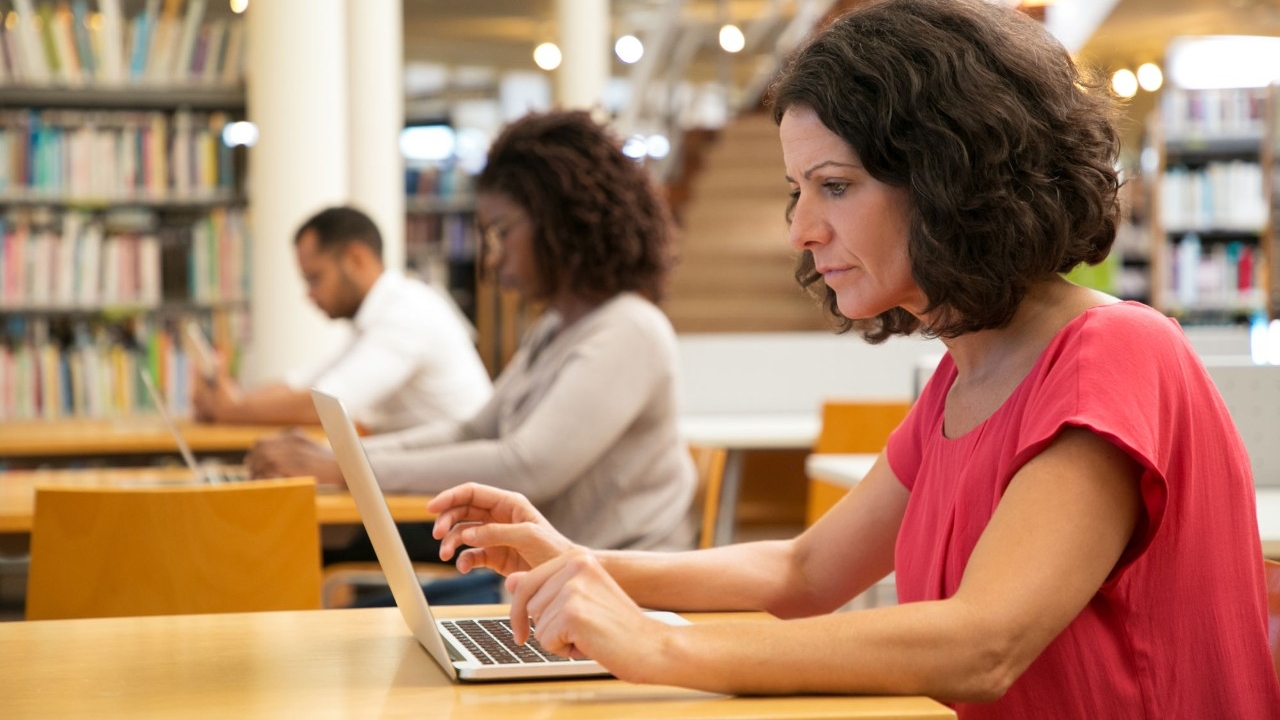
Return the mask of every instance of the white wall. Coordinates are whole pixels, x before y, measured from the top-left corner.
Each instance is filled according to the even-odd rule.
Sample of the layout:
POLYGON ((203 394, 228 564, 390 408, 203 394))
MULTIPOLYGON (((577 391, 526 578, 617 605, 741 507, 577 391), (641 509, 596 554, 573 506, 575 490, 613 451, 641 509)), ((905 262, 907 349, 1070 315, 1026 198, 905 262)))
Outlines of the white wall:
POLYGON ((683 414, 773 413, 819 413, 823 399, 909 400, 914 396, 913 381, 918 357, 942 353, 941 341, 894 337, 879 345, 870 345, 856 336, 817 332, 781 332, 777 333, 686 333, 678 335, 683 387, 682 410, 683 414))

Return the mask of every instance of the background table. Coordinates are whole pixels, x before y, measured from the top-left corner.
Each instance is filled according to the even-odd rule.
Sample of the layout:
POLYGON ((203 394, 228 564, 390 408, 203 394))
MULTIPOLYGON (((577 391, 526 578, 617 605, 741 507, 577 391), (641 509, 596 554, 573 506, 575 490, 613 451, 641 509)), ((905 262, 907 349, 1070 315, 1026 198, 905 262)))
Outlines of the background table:
MULTIPOLYGON (((169 453, 178 452, 173 436, 158 415, 123 419, 74 419, 50 421, 13 421, 0 424, 0 458, 47 457, 65 456, 70 457, 169 453)), ((181 420, 176 424, 194 452, 216 452, 247 451, 257 439, 281 431, 283 427, 274 425, 239 425, 207 424, 181 420)), ((309 431, 318 437, 324 437, 318 427, 309 431)))
POLYGON ((680 417, 680 429, 685 441, 695 444, 724 447, 727 452, 713 545, 723 545, 732 541, 736 511, 742 480, 743 459, 745 452, 752 450, 791 450, 812 448, 820 430, 821 418, 815 413, 733 413, 712 415, 689 415, 680 417))
MULTIPOLYGON (((184 467, 163 468, 115 468, 97 469, 10 471, 0 473, 0 533, 29 533, 34 509, 35 488, 38 484, 84 486, 88 485, 173 484, 192 482, 190 472, 184 467)), ((321 492, 316 493, 317 520, 322 525, 360 524, 360 517, 351 495, 346 492, 321 492)), ((397 522, 426 522, 434 519, 434 515, 426 510, 430 495, 392 495, 385 496, 388 506, 397 522)))
MULTIPOLYGON (((96 718, 220 718, 450 718, 480 720, 636 718, 849 719, 866 718, 912 720, 955 718, 950 708, 922 697, 732 697, 663 686, 642 686, 606 679, 452 685, 416 641, 394 608, 369 609, 0 623, 0 696, 6 720, 55 717, 96 718)), ((474 612, 475 608, 439 608, 442 617, 474 612)), ((488 608, 503 615, 505 608, 488 608)))

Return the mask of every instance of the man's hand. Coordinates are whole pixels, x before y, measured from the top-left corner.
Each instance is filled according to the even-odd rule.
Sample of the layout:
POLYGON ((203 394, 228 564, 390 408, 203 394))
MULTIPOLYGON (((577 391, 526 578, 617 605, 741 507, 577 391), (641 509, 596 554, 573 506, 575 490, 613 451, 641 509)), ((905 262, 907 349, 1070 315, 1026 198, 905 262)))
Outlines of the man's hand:
POLYGON ((224 420, 229 409, 234 407, 240 403, 242 394, 236 382, 220 370, 212 379, 197 378, 192 396, 195 420, 202 422, 219 422, 224 420))

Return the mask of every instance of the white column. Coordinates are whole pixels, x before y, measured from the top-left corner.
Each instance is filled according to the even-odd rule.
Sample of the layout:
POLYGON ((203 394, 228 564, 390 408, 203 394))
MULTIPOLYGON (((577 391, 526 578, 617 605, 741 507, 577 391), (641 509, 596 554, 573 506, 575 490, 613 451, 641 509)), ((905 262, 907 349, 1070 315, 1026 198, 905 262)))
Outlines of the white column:
POLYGON ((381 231, 384 242, 383 258, 387 268, 401 270, 405 264, 405 218, 404 163, 398 147, 399 134, 404 125, 403 40, 402 3, 394 0, 362 1, 348 0, 347 35, 350 51, 348 67, 348 102, 350 182, 350 202, 371 215, 381 231))
POLYGON ((611 29, 609 0, 556 0, 556 9, 559 44, 562 54, 562 61, 556 76, 556 104, 562 108, 593 109, 602 104, 604 88, 610 73, 611 29))
POLYGON ((248 385, 279 377, 285 370, 310 362, 335 347, 342 337, 342 325, 330 321, 309 301, 295 262, 293 234, 300 222, 325 206, 346 202, 348 191, 345 0, 272 0, 253 4, 248 16, 247 114, 261 132, 257 145, 249 150, 248 194, 250 199, 252 339, 247 345, 240 379, 248 385))

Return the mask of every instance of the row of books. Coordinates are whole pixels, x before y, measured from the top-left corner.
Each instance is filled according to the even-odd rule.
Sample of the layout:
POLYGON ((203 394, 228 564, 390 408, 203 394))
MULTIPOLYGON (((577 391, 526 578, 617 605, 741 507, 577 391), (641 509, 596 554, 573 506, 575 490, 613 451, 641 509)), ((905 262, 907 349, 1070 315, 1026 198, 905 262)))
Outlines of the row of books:
POLYGON ((193 223, 188 230, 168 228, 154 232, 112 232, 104 222, 82 212, 63 212, 59 226, 44 226, 20 215, 0 219, 0 307, 19 310, 102 309, 125 307, 155 307, 169 299, 204 304, 241 300, 247 296, 247 272, 245 223, 242 212, 219 208, 193 223))
MULTIPOLYGON (((139 375, 144 371, 151 375, 174 416, 189 416, 192 382, 196 382, 195 363, 183 347, 178 323, 136 318, 124 324, 82 320, 59 328, 44 320, 12 322, 0 332, 0 421, 80 417, 89 418, 119 417, 155 411, 139 375)), ((240 313, 214 315, 212 322, 214 337, 223 338, 242 331, 246 318, 240 313)), ((218 345, 227 350, 238 346, 234 340, 224 340, 218 345)))
POLYGON ((212 200, 233 198, 236 179, 232 149, 222 143, 221 132, 230 119, 223 113, 102 111, 32 110, 0 110, 0 198, 115 202, 136 199, 212 200))
POLYGON ((1261 276, 1265 271, 1256 246, 1238 241, 1204 244, 1197 233, 1187 233, 1175 242, 1167 243, 1164 251, 1169 274, 1166 287, 1172 290, 1167 310, 1173 312, 1203 310, 1237 311, 1244 312, 1258 310, 1264 307, 1265 298, 1261 283, 1261 276))
POLYGON ((1191 230, 1234 230, 1256 232, 1265 225, 1268 215, 1263 169, 1259 163, 1246 161, 1210 162, 1201 168, 1172 167, 1165 172, 1160 187, 1162 224, 1172 232, 1191 230))
POLYGON ((146 0, 143 9, 131 18, 125 17, 121 0, 96 0, 97 12, 91 10, 88 0, 12 0, 12 12, 0 27, 0 85, 56 86, 125 85, 187 86, 192 84, 235 85, 242 83, 246 45, 244 19, 205 15, 207 0, 146 0))
POLYGON ((1165 87, 1161 100, 1161 121, 1164 125, 1166 137, 1171 140, 1262 137, 1266 128, 1268 103, 1273 102, 1272 88, 1240 88, 1193 90, 1165 87))

